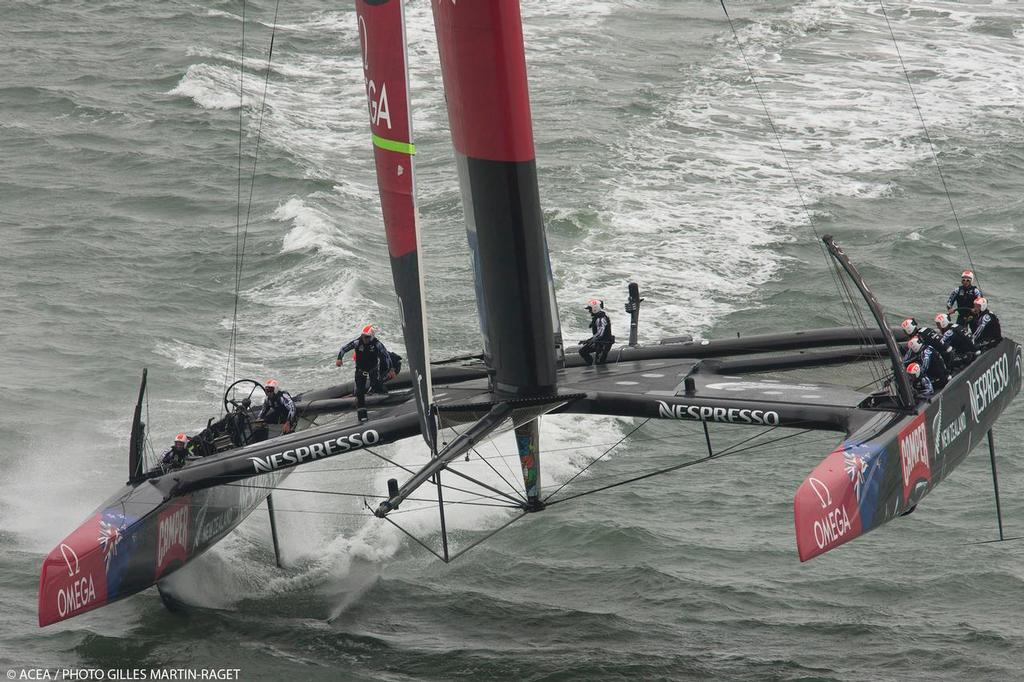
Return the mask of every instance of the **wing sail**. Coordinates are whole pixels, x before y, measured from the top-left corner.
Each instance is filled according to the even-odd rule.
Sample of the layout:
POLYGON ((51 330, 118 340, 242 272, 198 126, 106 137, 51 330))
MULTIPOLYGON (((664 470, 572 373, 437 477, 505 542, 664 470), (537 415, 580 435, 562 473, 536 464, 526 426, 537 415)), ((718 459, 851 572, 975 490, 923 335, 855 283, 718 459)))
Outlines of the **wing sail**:
POLYGON ((395 289, 399 301, 408 364, 424 439, 433 451, 436 433, 430 407, 433 403, 423 281, 420 259, 421 242, 415 196, 411 109, 409 96, 403 1, 399 0, 355 0, 379 191, 395 289))

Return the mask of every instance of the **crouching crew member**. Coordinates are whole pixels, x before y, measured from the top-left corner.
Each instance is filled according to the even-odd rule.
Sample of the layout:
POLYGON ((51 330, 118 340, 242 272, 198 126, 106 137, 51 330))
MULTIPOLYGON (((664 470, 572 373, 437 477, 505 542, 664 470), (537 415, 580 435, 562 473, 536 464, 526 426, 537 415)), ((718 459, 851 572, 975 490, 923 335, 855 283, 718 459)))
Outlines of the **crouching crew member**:
POLYGON ((264 388, 266 398, 263 404, 258 418, 268 424, 283 424, 282 433, 289 433, 295 425, 297 414, 295 404, 289 393, 279 389, 279 382, 275 379, 270 379, 265 383, 264 388))
POLYGON ((908 343, 908 354, 904 361, 920 365, 921 375, 927 378, 934 390, 939 390, 945 386, 949 379, 949 370, 940 354, 924 344, 919 335, 915 335, 908 343))
MULTIPOLYGON (((952 347, 943 341, 942 335, 933 329, 919 326, 914 318, 907 318, 901 324, 901 328, 906 332, 908 339, 917 336, 922 341, 924 345, 940 355, 947 368, 952 367, 956 358, 952 347)), ((909 348, 904 358, 904 363, 909 362, 912 354, 909 348)))
POLYGON ((973 316, 974 299, 983 296, 981 291, 973 282, 974 278, 973 271, 967 269, 962 273, 960 286, 954 289, 947 300, 947 314, 951 316, 956 312, 959 325, 966 325, 973 316))
POLYGON ((596 299, 590 299, 585 308, 591 315, 590 328, 592 332, 592 337, 580 341, 579 353, 581 357, 588 366, 605 363, 609 352, 615 339, 612 333, 611 323, 603 307, 603 301, 596 299))
POLYGON ((355 376, 355 395, 357 403, 359 421, 366 421, 365 398, 368 391, 386 396, 388 392, 384 385, 384 381, 394 378, 396 372, 392 365, 392 355, 378 338, 373 325, 366 325, 361 331, 359 336, 346 344, 340 349, 335 365, 339 367, 343 365, 343 357, 348 351, 353 351, 356 365, 355 376))
POLYGON ((998 317, 988 308, 987 298, 979 297, 974 302, 974 318, 972 327, 973 331, 973 341, 978 348, 983 350, 995 345, 1002 340, 1001 327, 998 317))
POLYGON ((962 326, 952 323, 945 313, 936 314, 935 322, 941 336, 941 340, 944 345, 952 348, 955 356, 951 369, 957 370, 970 364, 979 353, 971 335, 962 326))
POLYGON ((922 370, 921 365, 916 362, 911 362, 906 366, 906 370, 911 380, 912 386, 918 398, 923 399, 931 397, 934 393, 934 388, 932 383, 922 370))
POLYGON ((160 463, 165 470, 179 468, 185 463, 188 452, 189 438, 184 432, 176 434, 172 447, 161 456, 160 463))

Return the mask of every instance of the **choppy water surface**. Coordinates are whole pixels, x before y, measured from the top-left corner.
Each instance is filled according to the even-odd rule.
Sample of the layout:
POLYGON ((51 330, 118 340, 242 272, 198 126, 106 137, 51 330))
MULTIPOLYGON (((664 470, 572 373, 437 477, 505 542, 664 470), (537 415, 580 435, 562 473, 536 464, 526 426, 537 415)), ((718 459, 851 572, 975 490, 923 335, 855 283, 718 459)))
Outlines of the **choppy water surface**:
MULTIPOLYGON (((996 532, 985 454, 977 451, 913 516, 802 566, 796 558, 790 514, 794 488, 835 442, 827 433, 583 499, 520 523, 448 567, 436 562, 387 526, 365 516, 354 499, 279 493, 287 569, 276 570, 261 514, 172 582, 184 601, 214 608, 185 615, 166 613, 154 591, 43 631, 35 627, 38 572, 44 553, 123 481, 125 439, 140 367, 151 368, 150 426, 158 443, 218 410, 232 309, 239 117, 248 169, 257 136, 273 3, 247 3, 244 96, 239 106, 239 1, 145 3, 26 0, 5 9, 0 36, 0 367, 7 394, 0 415, 0 666, 241 666, 244 678, 598 678, 859 679, 1014 678, 1024 655, 1019 603, 1024 593, 1024 544, 967 546, 996 532)), ((636 277, 645 291, 642 336, 684 333, 726 336, 846 322, 807 219, 846 244, 893 313, 931 317, 967 260, 879 7, 851 0, 733 3, 735 25, 791 160, 801 193, 795 190, 722 12, 714 1, 555 0, 523 7, 542 195, 567 337, 584 328, 578 301, 597 294, 619 311, 627 279, 636 277)), ((282 3, 263 122, 239 312, 239 375, 276 376, 292 389, 338 380, 332 360, 338 344, 369 320, 395 341, 399 328, 380 225, 352 9, 295 0, 282 3)), ((1024 191, 1024 10, 1018 2, 930 2, 886 5, 985 288, 1012 336, 1022 337, 1024 191)), ((432 347, 436 358, 477 350, 480 343, 428 2, 413 0, 408 12, 432 347)), ((545 477, 563 481, 633 427, 631 420, 548 418, 544 424, 545 477)), ((585 474, 594 481, 651 469, 698 454, 704 443, 679 424, 653 424, 585 474)), ((1015 457, 1024 433, 1019 403, 998 426, 1004 511, 1010 535, 1024 533, 1024 471, 1015 457)), ((383 490, 383 475, 368 462, 335 460, 289 478, 291 484, 345 490, 383 490)), ((447 518, 462 543, 503 520, 501 511, 466 507, 447 518)), ((428 534, 435 512, 408 513, 409 526, 428 534)), ((412 442, 389 453, 411 463, 424 455, 412 442)), ((722 429, 721 443, 747 435, 722 429)))

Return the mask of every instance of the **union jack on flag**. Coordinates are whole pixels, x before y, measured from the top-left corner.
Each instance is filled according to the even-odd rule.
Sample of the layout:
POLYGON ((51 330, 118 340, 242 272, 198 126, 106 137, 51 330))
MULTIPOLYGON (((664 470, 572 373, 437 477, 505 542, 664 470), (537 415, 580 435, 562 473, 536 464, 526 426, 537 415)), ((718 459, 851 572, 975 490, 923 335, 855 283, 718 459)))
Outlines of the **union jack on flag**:
POLYGON ((106 568, 109 572, 112 557, 117 554, 117 547, 122 538, 120 529, 105 520, 101 519, 100 524, 100 531, 98 541, 103 549, 106 563, 106 568))
POLYGON ((864 489, 864 485, 867 468, 867 464, 863 458, 858 454, 847 451, 844 452, 845 470, 854 486, 857 499, 860 503, 864 489))

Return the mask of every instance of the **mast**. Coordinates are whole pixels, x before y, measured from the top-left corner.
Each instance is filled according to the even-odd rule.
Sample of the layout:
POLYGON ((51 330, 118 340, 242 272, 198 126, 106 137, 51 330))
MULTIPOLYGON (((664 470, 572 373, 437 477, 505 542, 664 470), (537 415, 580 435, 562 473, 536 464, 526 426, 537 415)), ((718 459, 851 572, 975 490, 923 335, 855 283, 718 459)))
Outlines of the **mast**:
POLYGON ((431 450, 435 450, 436 424, 432 412, 433 402, 422 271, 420 264, 421 241, 415 195, 411 110, 409 94, 404 17, 404 3, 400 0, 355 0, 379 191, 395 289, 399 302, 408 364, 423 436, 431 450))
POLYGON ((913 407, 916 403, 914 392, 904 368, 897 344, 891 330, 886 323, 883 309, 857 269, 831 235, 826 235, 821 238, 832 257, 843 267, 864 298, 881 331, 883 340, 888 350, 893 370, 893 377, 897 390, 897 397, 903 407, 913 407))
POLYGON ((475 0, 463 2, 434 1, 433 10, 452 138, 458 167, 468 238, 474 267, 481 326, 485 341, 485 357, 494 374, 494 389, 499 396, 511 397, 554 394, 557 385, 553 317, 553 290, 549 283, 548 255, 539 199, 519 0, 475 0))

